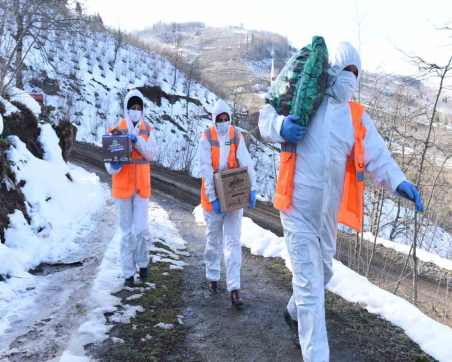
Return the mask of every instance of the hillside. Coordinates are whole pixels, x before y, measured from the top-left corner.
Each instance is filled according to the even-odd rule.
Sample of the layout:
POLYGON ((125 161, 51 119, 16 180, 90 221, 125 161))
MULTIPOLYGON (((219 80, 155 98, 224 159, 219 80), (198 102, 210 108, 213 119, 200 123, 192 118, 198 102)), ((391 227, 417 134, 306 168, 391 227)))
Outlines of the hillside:
MULTIPOLYGON (((72 121, 77 127, 77 140, 99 145, 103 134, 122 114, 122 97, 130 86, 139 87, 146 98, 145 117, 153 124, 159 147, 157 162, 163 166, 177 170, 184 170, 195 176, 199 176, 196 157, 198 140, 201 130, 211 123, 210 110, 218 96, 195 79, 195 75, 180 62, 181 70, 175 67, 170 53, 168 59, 140 44, 126 39, 118 46, 117 39, 113 33, 102 27, 88 25, 84 33, 70 39, 53 34, 46 45, 51 63, 42 62, 38 52, 33 50, 26 62, 25 89, 30 92, 45 93, 44 115, 54 124, 66 119, 72 121)), ((228 62, 222 61, 216 64, 215 58, 221 60, 221 54, 231 54, 230 62, 248 66, 246 71, 255 74, 264 74, 249 66, 251 61, 268 60, 272 45, 281 62, 285 54, 284 49, 285 39, 268 33, 247 31, 240 28, 229 28, 220 36, 225 29, 205 27, 202 23, 192 23, 176 28, 181 49, 185 49, 183 57, 194 56, 199 58, 199 74, 209 79, 213 66, 223 69, 223 77, 233 82, 245 76, 224 67, 228 62), (262 46, 257 46, 259 37, 263 37, 262 46), (229 48, 223 49, 226 44, 230 44, 229 48)), ((405 112, 417 112, 422 105, 423 84, 395 76, 390 77, 367 73, 363 77, 361 96, 374 118, 384 137, 390 137, 392 126, 388 121, 395 118, 400 107, 394 94, 403 92, 405 112)), ((259 141, 251 132, 247 137, 250 151, 256 163, 260 196, 265 200, 271 200, 278 166, 278 153, 276 149, 259 141)), ((450 210, 447 206, 447 198, 436 195, 443 204, 432 217, 433 225, 427 224, 427 229, 434 229, 427 234, 436 234, 438 225, 448 230, 451 226, 448 217, 450 210)), ((449 256, 451 252, 450 234, 445 234, 438 243, 430 240, 428 249, 436 250, 440 255, 449 256)), ((401 205, 388 202, 384 217, 386 228, 391 230, 391 223, 401 205)), ((152 30, 163 41, 169 42, 168 25, 158 24, 152 30)), ((260 91, 254 93, 262 103, 260 95, 266 88, 264 83, 269 81, 257 76, 248 81, 261 85, 260 91)), ((415 123, 410 122, 411 132, 418 132, 420 136, 426 129, 422 120, 415 123)), ((410 238, 405 236, 397 240, 403 243, 409 243, 410 238)), ((253 114, 246 107, 243 114, 253 114)), ((372 218, 372 209, 368 209, 368 217, 372 218)), ((394 144, 408 141, 399 139, 394 144)), ((395 146, 393 151, 396 155, 399 150, 395 146)), ((251 126, 240 121, 241 126, 251 126)), ((409 218, 410 213, 402 212, 409 218)), ((383 238, 389 235, 382 232, 383 238)), ((233 107, 237 104, 232 100, 233 107)))
POLYGON ((159 23, 136 34, 159 53, 167 55, 173 62, 187 69, 193 68, 201 82, 207 85, 217 93, 238 107, 237 112, 242 108, 250 113, 256 112, 262 103, 262 98, 260 94, 266 91, 270 83, 271 61, 273 51, 276 70, 280 69, 293 51, 287 39, 280 35, 269 32, 250 30, 240 27, 209 27, 202 23, 177 23, 171 24, 159 23))

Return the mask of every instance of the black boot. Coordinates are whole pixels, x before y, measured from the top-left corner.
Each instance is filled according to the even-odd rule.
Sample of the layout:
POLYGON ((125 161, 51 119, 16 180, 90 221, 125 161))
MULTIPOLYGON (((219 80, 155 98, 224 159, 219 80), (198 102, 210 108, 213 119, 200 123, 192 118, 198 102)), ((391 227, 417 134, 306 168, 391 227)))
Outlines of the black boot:
POLYGON ((146 268, 140 268, 139 271, 139 276, 141 280, 143 283, 146 282, 146 281, 148 277, 148 267, 144 267, 146 268))
POLYGON ((240 309, 243 305, 243 303, 240 297, 239 290, 234 290, 230 292, 231 300, 232 305, 238 309, 240 309))
POLYGON ((125 281, 124 285, 127 287, 134 287, 134 276, 132 276, 130 277, 125 279, 125 281))
POLYGON ((218 286, 218 282, 216 281, 209 281, 208 283, 208 287, 209 291, 213 294, 216 294, 217 292, 218 286))
POLYGON ((301 349, 299 340, 298 329, 298 322, 292 319, 292 318, 286 308, 284 311, 284 318, 292 333, 292 338, 293 342, 298 349, 301 349))

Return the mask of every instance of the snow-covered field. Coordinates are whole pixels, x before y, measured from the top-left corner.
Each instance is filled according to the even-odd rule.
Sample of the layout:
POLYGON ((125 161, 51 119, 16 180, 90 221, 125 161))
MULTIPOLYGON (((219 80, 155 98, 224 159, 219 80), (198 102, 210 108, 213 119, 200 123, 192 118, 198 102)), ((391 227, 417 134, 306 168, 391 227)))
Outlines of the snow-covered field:
MULTIPOLYGON (((421 347, 424 351, 438 360, 446 362, 452 361, 452 350, 449 345, 452 340, 452 329, 428 317, 417 308, 405 300, 374 285, 369 280, 353 271, 335 259, 333 265, 333 277, 326 288, 350 302, 359 303, 370 312, 378 315, 403 329, 407 335, 421 347)), ((267 257, 279 257, 283 259, 288 269, 292 270, 287 248, 283 237, 279 237, 254 223, 250 218, 244 217, 242 224, 242 245, 250 249, 252 254, 267 257)), ((197 223, 204 224, 201 206, 197 206, 193 213, 197 223)))

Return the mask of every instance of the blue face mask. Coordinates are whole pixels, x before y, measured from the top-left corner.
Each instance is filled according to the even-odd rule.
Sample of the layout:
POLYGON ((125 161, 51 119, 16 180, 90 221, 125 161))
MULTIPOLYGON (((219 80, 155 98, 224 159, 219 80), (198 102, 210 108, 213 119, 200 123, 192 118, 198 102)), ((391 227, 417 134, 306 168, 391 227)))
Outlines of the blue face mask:
POLYGON ((338 103, 345 103, 350 101, 357 87, 357 78, 352 72, 343 70, 339 74, 333 84, 330 88, 329 95, 333 97, 338 103))

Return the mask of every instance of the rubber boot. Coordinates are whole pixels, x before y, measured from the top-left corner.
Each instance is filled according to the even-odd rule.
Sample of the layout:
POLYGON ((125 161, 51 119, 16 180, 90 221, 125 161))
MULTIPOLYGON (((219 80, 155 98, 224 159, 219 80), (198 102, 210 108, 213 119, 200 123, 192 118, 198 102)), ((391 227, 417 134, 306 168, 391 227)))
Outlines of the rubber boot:
POLYGON ((298 322, 292 319, 292 318, 286 308, 284 311, 284 318, 291 331, 292 337, 293 342, 298 349, 301 349, 299 340, 298 329, 298 322))
POLYGON ((132 276, 130 277, 125 279, 125 281, 124 285, 127 287, 132 287, 136 286, 134 284, 134 277, 132 276))
POLYGON ((239 290, 234 290, 230 292, 231 300, 232 305, 238 309, 240 309, 243 305, 243 303, 240 297, 239 290))
POLYGON ((209 281, 208 283, 208 287, 209 291, 213 294, 216 294, 218 289, 218 282, 216 281, 209 281))
POLYGON ((144 267, 146 268, 140 268, 139 271, 139 276, 140 278, 143 283, 147 281, 148 275, 148 267, 144 267))

